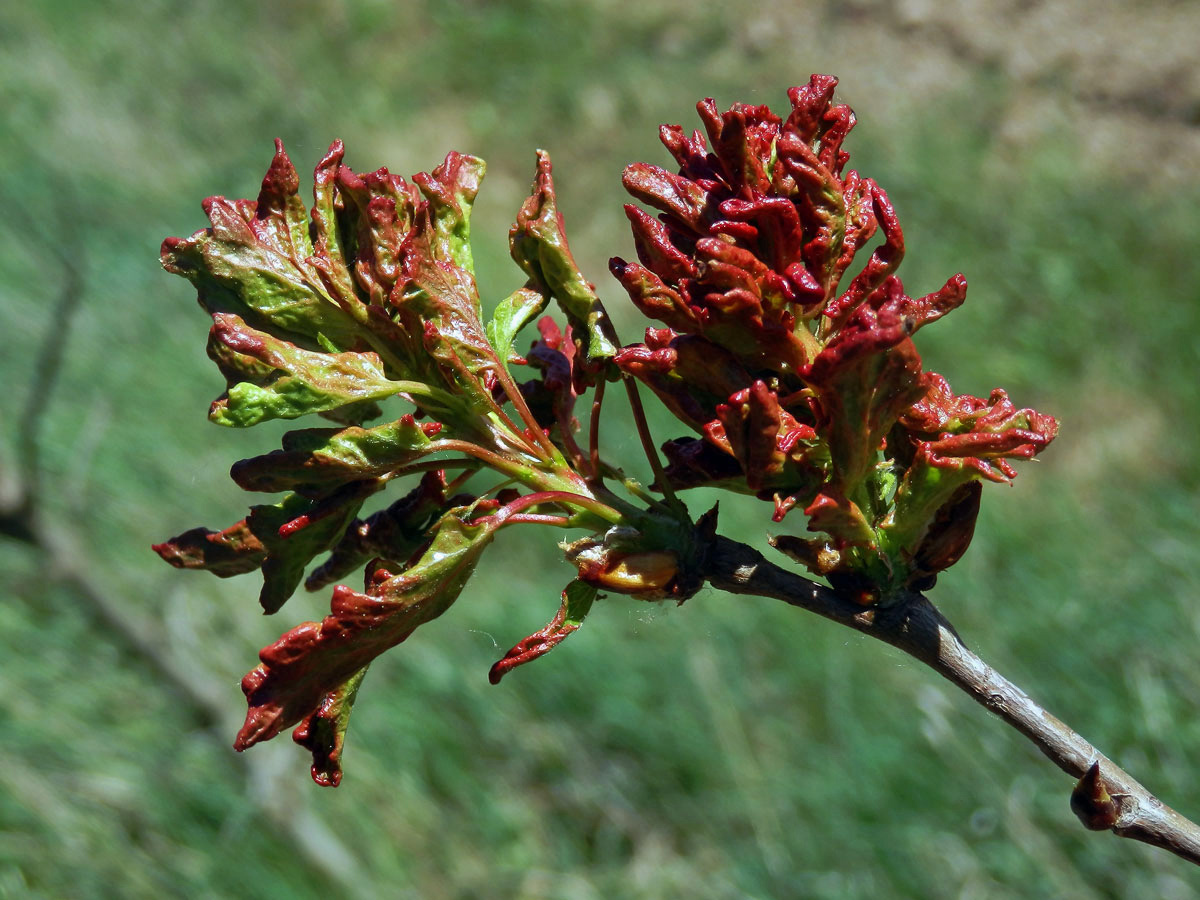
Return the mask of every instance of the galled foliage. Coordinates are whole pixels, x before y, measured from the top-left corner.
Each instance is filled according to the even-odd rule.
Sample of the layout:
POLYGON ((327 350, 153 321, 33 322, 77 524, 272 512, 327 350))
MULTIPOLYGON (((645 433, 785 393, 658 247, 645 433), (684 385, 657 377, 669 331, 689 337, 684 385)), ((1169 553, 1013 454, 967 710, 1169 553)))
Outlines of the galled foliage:
POLYGON ((644 343, 621 347, 595 288, 581 273, 569 248, 547 154, 538 151, 533 187, 510 232, 510 253, 526 279, 484 320, 470 244, 470 210, 485 170, 482 160, 452 152, 438 168, 407 180, 384 169, 360 175, 344 165, 340 141, 316 166, 311 209, 299 197, 299 176, 279 143, 256 201, 208 198, 209 228, 162 244, 163 266, 191 280, 212 323, 207 350, 226 381, 208 416, 229 428, 317 414, 331 424, 288 432, 281 449, 234 464, 231 477, 246 491, 284 495, 224 530, 192 529, 154 548, 168 563, 225 577, 262 571, 261 606, 277 612, 302 582, 314 591, 363 569, 363 589, 335 586, 329 616, 291 628, 267 648, 241 684, 250 708, 235 745, 240 751, 294 726, 293 738, 313 754, 312 776, 319 784, 338 784, 345 733, 358 689, 371 661, 450 608, 500 528, 519 524, 585 531, 563 547, 575 573, 550 624, 516 644, 491 670, 491 681, 550 650, 578 628, 602 591, 683 602, 701 586, 716 512, 693 522, 674 490, 705 484, 765 498, 777 523, 802 508, 810 533, 776 536, 776 546, 869 605, 924 586, 961 556, 971 538, 983 481, 1007 481, 1015 474, 1009 459, 1032 457, 1055 436, 1054 419, 1013 405, 999 389, 987 400, 954 395, 940 375, 924 372, 910 336, 963 302, 967 283, 959 274, 929 296, 911 299, 894 273, 905 251, 898 220, 882 188, 846 168, 845 138, 855 121, 848 107, 832 103, 835 79, 818 76, 791 92, 788 118, 741 103, 721 115, 710 99, 698 104, 704 133, 664 125, 661 136, 679 171, 639 163, 625 170, 625 187, 659 215, 628 205, 639 263, 613 259, 611 269, 640 310, 666 327, 648 329, 644 343), (668 467, 653 459, 661 502, 602 457, 598 434, 605 383, 626 379, 639 429, 651 450, 633 380, 643 382, 692 433, 664 444, 668 467), (393 481, 409 486, 399 500, 363 513, 393 481), (843 278, 877 233, 882 239, 853 279, 843 278), (522 329, 535 323, 539 336, 523 356, 516 349, 522 329), (577 437, 588 394, 593 399, 587 442, 577 437), (544 314, 553 299, 566 322, 544 314))
POLYGON ((675 173, 649 164, 630 165, 623 176, 627 190, 659 215, 628 205, 639 264, 613 259, 610 267, 641 311, 668 327, 648 330, 644 344, 626 347, 615 357, 618 367, 648 385, 693 433, 667 443, 668 477, 677 488, 707 485, 751 492, 772 503, 776 522, 798 507, 817 538, 782 535, 776 545, 835 583, 862 588, 864 602, 882 602, 899 589, 930 584, 933 576, 959 557, 971 535, 978 503, 964 502, 964 486, 977 480, 1007 481, 1016 473, 1006 459, 1031 457, 1051 441, 1058 427, 1051 417, 1013 407, 1002 390, 986 401, 952 394, 944 378, 923 371, 911 336, 965 301, 966 279, 959 273, 933 294, 913 299, 895 274, 906 248, 897 216, 882 187, 850 169, 843 142, 856 121, 849 107, 832 102, 836 78, 815 75, 806 86, 790 89, 791 111, 783 120, 764 106, 735 105, 722 115, 710 99, 697 105, 704 129, 687 136, 679 126, 664 126, 659 136, 679 167, 675 173), (842 283, 855 258, 878 233, 882 238, 856 276, 842 283))
MULTIPOLYGON (((320 554, 330 555, 308 575, 306 586, 316 590, 365 567, 364 590, 335 587, 329 616, 293 627, 260 653, 261 662, 242 681, 250 710, 235 745, 239 751, 295 725, 294 739, 313 753, 313 778, 321 784, 338 784, 344 734, 359 684, 373 659, 446 610, 456 600, 498 528, 523 523, 587 530, 599 551, 564 594, 573 598, 569 618, 535 650, 498 662, 500 672, 544 653, 579 625, 607 572, 638 551, 684 560, 690 525, 682 511, 620 503, 601 485, 598 454, 581 451, 574 437, 576 396, 610 374, 615 345, 602 305, 572 258, 556 203, 549 158, 539 152, 535 183, 510 235, 513 258, 528 277, 485 325, 473 270, 469 229, 471 205, 485 170, 481 160, 451 152, 439 168, 408 181, 383 169, 360 176, 342 164, 343 149, 337 142, 316 168, 311 212, 299 198, 299 178, 279 143, 257 201, 211 198, 203 204, 212 224, 186 239, 169 238, 162 246, 163 267, 192 281, 213 322, 208 351, 226 381, 226 391, 211 405, 210 420, 232 428, 317 414, 338 425, 290 431, 279 450, 235 463, 231 477, 246 491, 285 494, 279 502, 254 506, 246 518, 223 530, 193 529, 154 547, 164 560, 180 568, 206 569, 223 577, 261 570, 260 604, 268 614, 280 610, 320 554), (513 352, 517 333, 554 299, 571 322, 563 331, 547 316, 526 359, 513 352), (416 483, 400 500, 361 519, 358 514, 372 495, 407 479, 416 483), (385 424, 366 425, 397 402, 408 409, 385 424), (527 365, 536 378, 518 386, 510 370, 527 365), (621 548, 609 552, 604 534, 617 529, 621 548), (471 493, 463 485, 491 477, 471 493)), ((678 566, 649 586, 629 577, 607 589, 682 598, 699 583, 679 577, 678 566)))

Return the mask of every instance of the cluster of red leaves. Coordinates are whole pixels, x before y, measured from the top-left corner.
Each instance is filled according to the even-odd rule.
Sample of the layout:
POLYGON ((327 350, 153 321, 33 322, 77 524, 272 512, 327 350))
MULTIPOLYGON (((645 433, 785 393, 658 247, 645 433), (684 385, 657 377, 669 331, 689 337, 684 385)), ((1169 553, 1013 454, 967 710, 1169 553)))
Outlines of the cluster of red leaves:
POLYGON ((613 259, 610 267, 640 310, 668 327, 648 330, 644 343, 621 349, 616 365, 648 386, 696 435, 667 442, 668 476, 675 487, 710 485, 754 493, 773 503, 776 522, 798 506, 822 539, 780 543, 822 575, 868 575, 895 588, 927 581, 932 566, 958 559, 973 528, 974 508, 955 493, 974 478, 1004 481, 1016 474, 1005 458, 1030 458, 1054 437, 1057 423, 1049 416, 1014 408, 1000 390, 987 401, 952 394, 942 377, 924 372, 910 336, 964 302, 967 280, 959 273, 933 294, 912 299, 894 274, 904 254, 904 238, 895 212, 882 187, 846 167, 844 140, 856 121, 850 108, 833 102, 836 78, 814 75, 807 85, 790 89, 791 113, 783 120, 764 106, 735 105, 722 115, 710 99, 697 104, 704 131, 687 136, 679 126, 662 126, 660 137, 680 168, 674 173, 650 164, 630 165, 623 180, 631 195, 659 212, 656 218, 634 204, 626 206, 640 264, 613 259), (859 271, 842 286, 850 265, 878 232, 882 238, 859 271), (952 535, 931 527, 948 505, 957 511, 952 535), (925 539, 937 539, 944 550, 931 556, 925 539))
MULTIPOLYGON (((516 644, 491 670, 491 680, 549 651, 579 627, 601 591, 681 601, 701 587, 701 561, 715 533, 715 511, 693 523, 679 502, 658 503, 624 482, 646 508, 617 497, 604 481, 619 470, 602 458, 597 436, 604 382, 622 373, 645 383, 694 434, 668 441, 660 489, 707 485, 756 495, 771 502, 776 523, 801 508, 815 537, 779 536, 775 546, 868 603, 885 602, 905 588, 922 587, 961 556, 972 536, 982 482, 1012 479, 1011 459, 1033 457, 1056 435, 1053 418, 1014 406, 1000 389, 986 399, 955 395, 941 376, 924 371, 910 336, 964 302, 966 279, 957 274, 935 293, 914 300, 894 274, 905 250, 898 218, 881 187, 845 167, 844 141, 855 121, 848 107, 832 103, 835 78, 815 76, 791 92, 789 116, 740 103, 721 115, 710 99, 698 105, 705 132, 663 126, 660 137, 679 165, 677 173, 641 163, 625 170, 625 187, 660 215, 627 205, 640 264, 614 259, 610 267, 640 310, 666 327, 648 329, 644 343, 619 348, 603 306, 571 255, 546 153, 539 152, 533 188, 510 232, 510 254, 528 279, 484 321, 470 247, 470 212, 484 169, 482 160, 452 152, 439 167, 406 180, 383 169, 361 175, 343 165, 340 141, 316 167, 312 208, 299 198, 299 177, 280 144, 256 201, 208 198, 209 227, 162 245, 164 267, 191 280, 213 322, 208 349, 228 388, 211 406, 210 419, 232 428, 317 414, 337 425, 287 432, 281 449, 234 464, 231 476, 246 491, 285 494, 222 531, 194 528, 154 548, 168 563, 228 577, 261 569, 263 610, 276 613, 302 582, 316 590, 364 568, 362 590, 338 585, 327 617, 288 629, 241 682, 250 708, 235 745, 241 750, 294 726, 293 738, 312 752, 315 780, 337 784, 344 734, 359 686, 371 661, 450 608, 502 526, 534 523, 591 532, 564 548, 577 573, 548 625, 516 644), (403 478, 417 485, 391 506, 358 519, 365 500, 403 478), (586 450, 575 439, 580 397, 595 390, 586 450), (522 329, 536 321, 540 338, 523 358, 513 348, 522 329), (412 408, 389 423, 365 426, 398 399, 412 408), (844 276, 877 234, 882 238, 845 286, 844 276), (541 314, 552 299, 566 316, 565 328, 541 314), (510 368, 524 363, 536 378, 518 386, 510 368), (458 489, 482 472, 493 479, 468 494, 458 489)), ((650 441, 630 382, 642 443, 650 441)))

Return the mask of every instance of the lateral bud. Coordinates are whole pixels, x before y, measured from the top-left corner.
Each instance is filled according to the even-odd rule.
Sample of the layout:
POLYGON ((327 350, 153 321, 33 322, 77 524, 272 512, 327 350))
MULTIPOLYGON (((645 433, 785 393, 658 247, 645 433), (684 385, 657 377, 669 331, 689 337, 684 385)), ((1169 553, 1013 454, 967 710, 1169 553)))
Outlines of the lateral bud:
POLYGON ((577 567, 582 581, 603 590, 632 595, 644 600, 661 600, 673 595, 672 584, 679 573, 679 558, 673 551, 658 549, 643 549, 637 545, 644 540, 639 532, 631 528, 618 526, 610 530, 602 540, 586 538, 564 547, 568 560, 577 567))
POLYGON ((1100 763, 1096 760, 1083 776, 1072 791, 1070 803, 1072 810, 1086 828, 1096 831, 1109 830, 1116 825, 1119 814, 1118 808, 1100 772, 1100 763))

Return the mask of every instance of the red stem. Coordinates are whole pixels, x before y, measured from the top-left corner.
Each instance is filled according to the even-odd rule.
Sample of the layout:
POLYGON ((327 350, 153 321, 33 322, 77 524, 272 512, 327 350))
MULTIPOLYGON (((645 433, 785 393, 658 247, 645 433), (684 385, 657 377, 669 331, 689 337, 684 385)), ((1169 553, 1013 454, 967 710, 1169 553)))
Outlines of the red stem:
MULTIPOLYGON (((556 449, 535 418, 525 402, 520 390, 502 363, 495 372, 499 384, 528 430, 552 460, 556 454, 556 449)), ((500 413, 511 426, 513 425, 501 408, 500 413)))
POLYGON ((519 497, 492 513, 490 517, 499 517, 501 524, 506 524, 515 515, 524 509, 544 503, 556 503, 590 512, 608 521, 619 522, 621 518, 620 513, 600 501, 588 496, 566 491, 540 491, 519 497))
POLYGON ((649 462, 657 484, 668 503, 676 507, 682 506, 672 490, 653 441, 637 387, 632 378, 622 373, 622 378, 628 394, 638 434, 645 454, 649 462))
POLYGON ((524 523, 549 524, 564 527, 569 527, 571 523, 571 517, 562 515, 526 513, 524 514, 515 514, 506 518, 505 524, 524 523))
POLYGON ((456 439, 443 439, 432 442, 426 452, 434 453, 444 451, 460 452, 480 460, 498 471, 519 477, 527 470, 529 466, 523 466, 509 458, 484 448, 468 441, 456 439))

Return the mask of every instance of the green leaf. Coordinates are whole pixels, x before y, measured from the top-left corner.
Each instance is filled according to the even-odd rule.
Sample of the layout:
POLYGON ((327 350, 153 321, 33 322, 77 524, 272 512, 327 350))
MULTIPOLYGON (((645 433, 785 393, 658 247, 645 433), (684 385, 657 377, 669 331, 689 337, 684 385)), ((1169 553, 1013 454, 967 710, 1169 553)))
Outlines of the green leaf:
POLYGON ((393 381, 387 378, 379 357, 373 352, 327 353, 307 350, 248 326, 239 316, 216 312, 209 342, 210 354, 227 375, 240 375, 246 379, 232 385, 225 396, 214 402, 209 414, 210 420, 225 426, 246 427, 274 418, 290 419, 313 413, 331 411, 347 405, 381 400, 413 387, 411 383, 393 381))
POLYGON ((474 524, 463 521, 467 507, 450 511, 438 523, 435 534, 421 557, 407 568, 381 566, 373 574, 366 593, 359 593, 345 586, 335 587, 330 614, 320 622, 307 622, 287 632, 260 653, 261 664, 245 676, 241 684, 249 705, 246 720, 233 746, 240 751, 269 738, 312 714, 330 692, 336 690, 380 654, 409 637, 417 627, 441 615, 457 598, 501 522, 492 516, 474 524))
POLYGON ((563 590, 561 604, 557 614, 544 628, 521 641, 506 653, 504 657, 493 665, 489 673, 489 681, 496 685, 508 671, 542 656, 560 643, 570 634, 579 628, 590 610, 598 594, 598 587, 575 579, 563 590))
POLYGON ((515 340, 521 329, 535 318, 546 306, 546 297, 537 291, 527 288, 520 288, 500 303, 487 327, 487 335, 499 358, 506 368, 516 355, 513 350, 515 340))
POLYGON ((350 715, 360 686, 368 668, 364 666, 347 681, 324 697, 317 708, 293 731, 293 741, 311 751, 313 758, 311 773, 313 780, 321 786, 338 786, 342 777, 341 756, 350 715))
POLYGON ((318 270, 327 289, 341 304, 357 304, 359 300, 346 256, 343 237, 338 223, 337 208, 340 201, 336 185, 337 176, 344 154, 343 142, 336 140, 314 170, 314 205, 311 212, 314 255, 321 263, 318 270))
POLYGON ((361 344, 361 328, 325 291, 319 270, 305 261, 312 247, 296 247, 290 238, 290 231, 272 219, 265 223, 256 218, 254 203, 212 196, 204 205, 212 226, 185 239, 168 238, 162 246, 162 264, 168 271, 185 276, 197 286, 200 303, 211 313, 227 312, 239 315, 262 325, 315 340, 320 333, 343 349, 361 344))
POLYGON ((580 271, 569 248, 561 214, 557 208, 550 158, 544 150, 538 150, 537 165, 532 192, 519 211, 516 222, 510 230, 510 252, 513 259, 527 274, 536 288, 554 297, 565 312, 578 332, 588 334, 588 354, 591 359, 607 359, 615 355, 617 349, 605 333, 610 327, 604 310, 593 288, 580 271))
POLYGON ((341 538, 349 524, 354 520, 365 498, 379 487, 371 482, 359 482, 321 500, 311 500, 293 493, 277 504, 254 506, 246 521, 249 528, 265 549, 266 555, 262 567, 264 581, 259 600, 265 612, 269 614, 278 611, 303 580, 306 568, 316 556, 333 547, 341 538))
MULTIPOLYGON (((283 437, 283 448, 264 455, 240 461, 231 470, 232 478, 245 490, 267 492, 291 490, 311 495, 319 495, 348 482, 377 478, 394 472, 425 455, 431 442, 422 426, 409 414, 393 422, 367 429, 361 427, 305 429, 289 432, 283 437)), ((429 430, 436 432, 436 425, 429 430)))
POLYGON ((430 248, 428 230, 422 232, 419 225, 406 254, 404 265, 407 280, 403 297, 400 301, 401 314, 408 323, 409 330, 416 330, 424 335, 424 350, 438 361, 454 389, 475 395, 484 390, 482 383, 486 372, 496 370, 501 364, 488 339, 483 323, 477 288, 473 277, 467 269, 435 258, 430 248))
POLYGON ((428 202, 433 233, 430 244, 436 258, 453 263, 470 273, 474 273, 473 259, 470 241, 470 216, 473 203, 486 170, 486 163, 481 159, 451 151, 442 163, 429 174, 423 173, 414 176, 414 181, 428 202))
POLYGON ((260 223, 263 243, 276 248, 293 259, 303 261, 314 252, 310 241, 308 215, 305 205, 298 195, 299 176, 284 149, 281 140, 275 139, 276 153, 262 183, 255 209, 255 219, 260 223))

